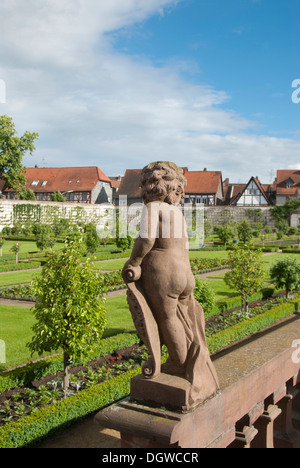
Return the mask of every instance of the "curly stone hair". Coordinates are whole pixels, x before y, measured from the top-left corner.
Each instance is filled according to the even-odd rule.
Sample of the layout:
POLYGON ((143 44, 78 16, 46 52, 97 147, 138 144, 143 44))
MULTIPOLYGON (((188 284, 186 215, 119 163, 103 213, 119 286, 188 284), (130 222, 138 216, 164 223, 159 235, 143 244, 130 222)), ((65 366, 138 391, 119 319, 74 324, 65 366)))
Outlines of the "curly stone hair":
POLYGON ((153 201, 161 201, 170 204, 181 204, 184 200, 185 194, 184 192, 187 182, 183 174, 183 170, 176 165, 175 163, 163 161, 156 162, 152 162, 143 169, 141 175, 141 180, 142 198, 146 204, 153 201))

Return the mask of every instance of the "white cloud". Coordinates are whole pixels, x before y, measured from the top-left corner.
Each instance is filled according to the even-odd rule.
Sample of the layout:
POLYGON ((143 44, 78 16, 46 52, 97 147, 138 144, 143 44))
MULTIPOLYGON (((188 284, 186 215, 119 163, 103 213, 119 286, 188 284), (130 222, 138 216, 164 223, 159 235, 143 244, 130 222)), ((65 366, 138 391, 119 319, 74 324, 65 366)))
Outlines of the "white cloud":
POLYGON ((207 167, 213 170, 223 170, 224 176, 240 177, 243 172, 245 179, 253 175, 263 176, 283 162, 288 154, 290 163, 299 161, 300 141, 259 136, 247 132, 259 129, 258 123, 250 121, 225 108, 231 98, 222 90, 216 90, 205 84, 194 85, 184 78, 185 64, 171 60, 157 68, 149 60, 122 55, 115 50, 109 33, 142 21, 154 14, 161 14, 177 4, 178 0, 42 0, 0 0, 0 20, 1 42, 6 45, 0 49, 0 78, 5 80, 7 87, 6 104, 0 106, 0 112, 13 116, 19 132, 27 130, 39 131, 40 137, 35 155, 24 160, 27 165, 45 162, 47 166, 98 165, 109 175, 122 174, 126 168, 141 167, 153 159, 169 159, 195 170, 207 167))

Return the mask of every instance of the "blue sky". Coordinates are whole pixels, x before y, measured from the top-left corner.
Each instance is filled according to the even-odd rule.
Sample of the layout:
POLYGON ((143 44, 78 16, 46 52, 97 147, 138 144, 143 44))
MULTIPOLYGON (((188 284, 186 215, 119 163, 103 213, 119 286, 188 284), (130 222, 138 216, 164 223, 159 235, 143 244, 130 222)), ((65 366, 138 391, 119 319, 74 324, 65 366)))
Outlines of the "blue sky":
POLYGON ((246 181, 252 176, 259 176, 263 183, 270 182, 277 169, 300 168, 300 105, 292 102, 292 82, 300 77, 299 54, 300 32, 300 0, 155 0, 43 0, 2 0, 0 6, 0 39, 3 46, 0 51, 0 78, 6 82, 6 103, 0 103, 0 113, 12 115, 20 132, 27 130, 40 132, 36 153, 23 161, 28 165, 63 166, 99 165, 107 175, 122 175, 127 168, 140 168, 155 159, 171 160, 192 170, 219 170, 233 182, 246 181))

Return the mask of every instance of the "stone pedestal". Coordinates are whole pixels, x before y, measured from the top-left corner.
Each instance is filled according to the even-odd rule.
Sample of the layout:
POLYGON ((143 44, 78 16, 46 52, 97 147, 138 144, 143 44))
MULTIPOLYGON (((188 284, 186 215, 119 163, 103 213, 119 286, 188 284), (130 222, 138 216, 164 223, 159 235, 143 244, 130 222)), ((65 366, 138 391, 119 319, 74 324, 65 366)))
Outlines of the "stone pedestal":
POLYGON ((131 394, 132 399, 143 403, 158 406, 162 406, 176 411, 187 411, 189 408, 189 397, 191 386, 187 380, 179 377, 162 373, 153 379, 147 379, 142 375, 138 375, 131 380, 131 394))

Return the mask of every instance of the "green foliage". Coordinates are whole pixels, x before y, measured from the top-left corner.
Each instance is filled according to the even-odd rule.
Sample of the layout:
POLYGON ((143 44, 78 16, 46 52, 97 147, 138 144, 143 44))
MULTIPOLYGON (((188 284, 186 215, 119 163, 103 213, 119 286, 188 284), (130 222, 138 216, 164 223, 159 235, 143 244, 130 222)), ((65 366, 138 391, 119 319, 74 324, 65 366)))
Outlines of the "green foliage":
POLYGON ((271 208, 271 213, 272 217, 278 221, 284 221, 289 222, 291 212, 299 208, 300 204, 300 200, 294 199, 296 200, 291 200, 287 202, 282 206, 276 206, 273 208, 271 208))
POLYGON ((205 317, 208 317, 214 314, 216 307, 216 303, 214 290, 210 287, 207 281, 200 280, 199 278, 195 278, 196 285, 194 291, 194 296, 196 300, 200 303, 203 308, 205 315, 205 317))
POLYGON ((68 386, 68 378, 67 373, 70 360, 83 359, 88 355, 92 346, 101 339, 105 325, 105 313, 104 300, 101 282, 98 273, 91 262, 81 263, 82 258, 80 244, 82 239, 75 238, 67 241, 63 250, 58 253, 51 253, 39 277, 33 282, 32 289, 37 301, 34 311, 36 322, 33 328, 34 335, 32 341, 27 345, 32 352, 43 353, 63 349, 66 375, 65 385, 68 386))
POLYGON ((52 233, 53 232, 50 226, 48 225, 40 225, 37 230, 36 238, 36 242, 37 248, 42 250, 47 249, 53 247, 54 243, 54 239, 52 233))
POLYGON ((229 260, 231 271, 225 274, 225 283, 233 289, 239 292, 242 298, 242 312, 248 313, 248 298, 263 287, 263 281, 265 276, 265 272, 262 259, 261 251, 256 251, 247 247, 243 248, 238 248, 229 253, 229 260))
POLYGON ((36 199, 36 197, 33 191, 30 189, 28 190, 24 189, 19 192, 19 196, 20 200, 30 200, 35 201, 36 199))
POLYGON ((253 235, 250 223, 245 219, 238 223, 237 229, 238 237, 241 242, 246 243, 250 242, 253 236, 253 235))
POLYGON ((57 191, 59 192, 52 193, 50 197, 52 202, 65 202, 66 200, 66 198, 64 197, 60 191, 57 191))
POLYGON ((279 261, 271 267, 270 273, 271 279, 279 289, 280 288, 284 287, 286 291, 286 295, 288 298, 289 293, 294 290, 300 288, 300 265, 299 261, 294 258, 290 257, 285 257, 284 259, 279 261))
POLYGON ((289 231, 289 223, 284 219, 280 219, 276 221, 275 225, 279 232, 285 234, 283 235, 287 235, 289 231))
POLYGON ((288 303, 279 305, 279 306, 264 313, 243 321, 231 327, 226 329, 207 338, 207 342, 210 352, 213 353, 229 345, 263 329, 270 325, 295 313, 299 308, 299 300, 288 303))
POLYGON ((96 251, 100 244, 100 242, 99 238, 97 234, 96 227, 93 223, 88 223, 90 224, 86 225, 85 232, 85 241, 86 247, 88 252, 92 253, 96 251))
POLYGON ((24 175, 25 169, 22 163, 22 159, 28 151, 31 155, 35 149, 34 142, 38 137, 38 133, 31 133, 27 131, 20 137, 17 136, 17 132, 12 118, 2 114, 0 117, 0 179, 6 180, 7 186, 17 191, 23 190, 26 182, 24 175))
POLYGON ((225 245, 226 246, 230 241, 234 239, 235 235, 235 233, 234 229, 230 224, 226 223, 226 224, 218 226, 215 227, 215 230, 219 238, 225 245))

